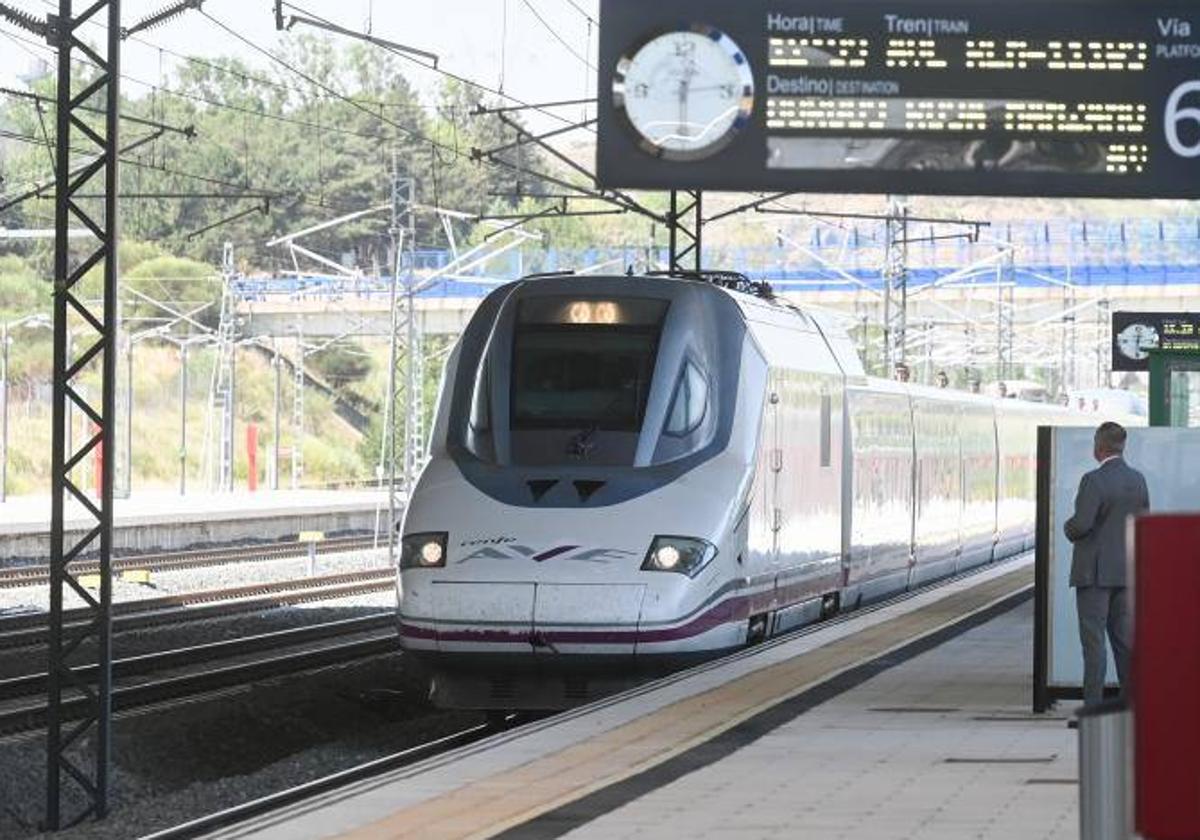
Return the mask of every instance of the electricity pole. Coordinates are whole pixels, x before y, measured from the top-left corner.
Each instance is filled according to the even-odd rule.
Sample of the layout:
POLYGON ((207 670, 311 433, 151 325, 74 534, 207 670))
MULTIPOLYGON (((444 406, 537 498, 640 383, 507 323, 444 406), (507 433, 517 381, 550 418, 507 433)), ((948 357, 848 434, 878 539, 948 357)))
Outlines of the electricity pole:
POLYGON ((179 492, 182 497, 186 493, 187 453, 187 407, 188 385, 188 344, 185 340, 180 346, 180 435, 179 458, 180 471, 179 480, 179 492))
POLYGON ((273 435, 272 452, 272 466, 270 480, 270 489, 276 492, 279 488, 280 446, 281 427, 280 423, 281 401, 281 358, 277 347, 275 347, 272 360, 272 364, 274 375, 273 435))
POLYGON ((907 256, 907 233, 909 208, 904 198, 891 195, 885 224, 884 309, 884 364, 885 376, 891 377, 897 365, 905 362, 905 350, 907 319, 907 283, 908 279, 907 256))
POLYGON ((46 828, 53 831, 78 818, 108 814, 112 710, 111 569, 117 316, 117 287, 119 104, 121 21, 119 0, 98 0, 76 15, 74 0, 57 0, 58 14, 49 17, 42 33, 57 52, 56 106, 53 403, 51 469, 50 602, 47 680, 46 828), (66 621, 65 593, 87 591, 76 577, 74 562, 89 549, 97 552, 99 591, 83 599, 82 616, 66 621), (72 472, 98 446, 105 456, 98 498, 89 498, 72 472), (68 536, 65 506, 68 495, 77 501, 90 520, 82 538, 68 536), (79 283, 93 266, 103 270, 102 307, 98 308, 80 293, 79 283), (78 449, 68 439, 71 405, 77 405, 94 423, 95 429, 85 434, 78 449), (85 804, 83 815, 63 819, 63 780, 73 785, 85 804), (77 87, 72 70, 72 50, 87 54, 96 68, 90 79, 77 87), (100 400, 89 399, 79 386, 91 360, 100 366, 100 400), (86 324, 77 337, 84 343, 80 361, 70 362, 68 346, 71 319, 81 317, 86 324), (88 22, 104 21, 107 35, 101 46, 91 47, 77 33, 88 22), (91 233, 82 255, 72 253, 72 219, 82 221, 91 233), (73 174, 73 162, 82 143, 95 155, 82 174, 73 174), (106 103, 101 126, 85 111, 98 99, 106 103), (67 724, 67 704, 77 705, 80 722, 67 724), (99 204, 83 197, 100 182, 102 195, 99 204))
POLYGON ((10 395, 9 374, 9 348, 10 340, 8 323, 3 323, 0 327, 0 394, 3 400, 2 414, 0 412, 0 503, 6 501, 7 487, 8 441, 8 424, 10 395))
POLYGON ((418 353, 414 302, 415 225, 414 218, 415 185, 411 176, 401 176, 398 157, 394 152, 392 172, 392 217, 390 231, 392 239, 392 281, 390 285, 391 333, 387 403, 385 407, 384 439, 383 446, 388 487, 388 543, 390 564, 397 564, 399 515, 409 496, 415 475, 417 453, 413 443, 420 438, 418 411, 420 407, 415 397, 417 372, 414 357, 418 353), (399 406, 404 408, 404 421, 398 422, 399 406), (404 257, 406 247, 410 256, 406 269, 404 257))
POLYGON ((294 389, 293 393, 292 420, 293 437, 291 453, 291 481, 293 490, 299 489, 303 468, 303 446, 305 433, 304 426, 305 415, 304 404, 305 377, 304 372, 304 361, 305 353, 302 315, 297 319, 296 332, 296 350, 293 366, 293 377, 294 389))

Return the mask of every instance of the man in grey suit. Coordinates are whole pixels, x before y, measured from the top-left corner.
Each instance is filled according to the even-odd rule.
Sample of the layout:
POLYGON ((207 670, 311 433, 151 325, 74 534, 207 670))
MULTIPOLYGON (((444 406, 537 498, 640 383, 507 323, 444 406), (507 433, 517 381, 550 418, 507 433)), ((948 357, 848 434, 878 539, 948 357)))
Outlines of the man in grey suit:
POLYGON ((1129 671, 1131 628, 1130 602, 1126 584, 1126 522, 1128 517, 1148 510, 1150 504, 1147 484, 1142 474, 1125 463, 1123 456, 1126 438, 1126 430, 1116 422, 1104 422, 1095 431, 1093 454, 1101 466, 1083 476, 1077 494, 1074 514, 1064 525, 1065 534, 1074 546, 1069 585, 1076 588, 1077 608, 1084 663, 1084 704, 1088 706, 1101 702, 1106 678, 1105 630, 1112 648, 1121 686, 1124 692, 1129 671))

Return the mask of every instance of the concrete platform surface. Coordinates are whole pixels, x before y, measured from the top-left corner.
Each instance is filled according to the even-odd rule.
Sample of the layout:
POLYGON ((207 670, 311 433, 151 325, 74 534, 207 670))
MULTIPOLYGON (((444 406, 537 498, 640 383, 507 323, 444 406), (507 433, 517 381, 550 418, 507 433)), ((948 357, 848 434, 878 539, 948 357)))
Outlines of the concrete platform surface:
POLYGON ((816 707, 713 764, 680 778, 559 836, 577 840, 676 837, 734 840, 808 837, 835 840, 965 840, 969 838, 1073 840, 1078 837, 1077 737, 1062 715, 1029 715, 1033 604, 1027 603, 929 652, 920 655, 816 707))
MULTIPOLYGON (((376 511, 381 509, 386 520, 387 493, 379 490, 286 490, 272 492, 180 495, 165 491, 141 493, 114 502, 114 549, 119 550, 174 550, 200 544, 286 538, 302 530, 345 531, 374 530, 376 511)), ((47 552, 50 515, 50 496, 9 497, 0 507, 0 557, 36 557, 47 552)), ((76 502, 66 507, 67 530, 79 534, 95 525, 93 518, 76 502)))
MULTIPOLYGON (((193 522, 232 517, 241 518, 272 517, 284 511, 297 513, 354 510, 387 503, 387 492, 372 490, 282 490, 251 493, 241 492, 218 494, 192 493, 182 496, 169 491, 142 493, 114 501, 114 524, 121 526, 156 523, 166 521, 193 522)), ((50 523, 50 495, 10 497, 0 505, 0 536, 47 531, 50 523)), ((74 503, 67 506, 68 525, 84 525, 88 515, 81 505, 74 503)))

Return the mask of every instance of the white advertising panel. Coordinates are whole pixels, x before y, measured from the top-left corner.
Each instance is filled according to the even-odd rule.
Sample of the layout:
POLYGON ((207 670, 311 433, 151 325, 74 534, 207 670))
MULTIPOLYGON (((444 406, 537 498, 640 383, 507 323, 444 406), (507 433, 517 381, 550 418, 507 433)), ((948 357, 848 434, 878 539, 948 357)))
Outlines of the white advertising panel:
MULTIPOLYGON (((1082 660, 1074 593, 1069 584, 1072 546, 1064 535, 1063 526, 1073 513, 1076 492, 1083 474, 1098 466, 1092 455, 1093 428, 1055 428, 1053 432, 1051 473, 1052 491, 1049 507, 1051 532, 1049 589, 1048 685, 1053 688, 1079 688, 1082 684, 1082 660)), ((1170 428, 1130 428, 1125 455, 1126 462, 1146 476, 1152 509, 1155 513, 1200 511, 1200 429, 1170 428)), ((1108 676, 1110 684, 1116 685, 1116 673, 1110 652, 1108 676)))

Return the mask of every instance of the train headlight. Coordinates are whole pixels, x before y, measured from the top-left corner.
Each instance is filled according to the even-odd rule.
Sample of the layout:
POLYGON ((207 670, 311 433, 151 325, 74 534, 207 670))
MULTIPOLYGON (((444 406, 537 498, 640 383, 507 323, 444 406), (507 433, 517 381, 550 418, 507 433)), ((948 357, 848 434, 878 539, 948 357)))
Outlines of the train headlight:
POLYGON ((704 539, 678 536, 656 536, 651 543, 642 567, 645 571, 675 572, 694 577, 717 555, 717 548, 704 539))
POLYGON ((402 538, 400 564, 401 569, 420 568, 437 568, 444 567, 446 562, 446 551, 448 534, 444 532, 423 532, 406 535, 402 538))

